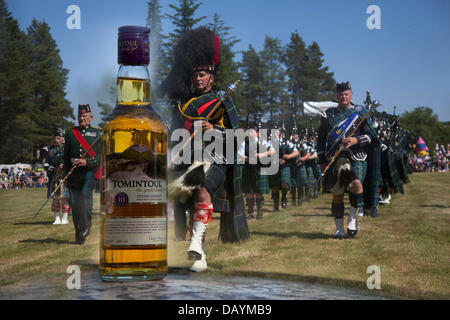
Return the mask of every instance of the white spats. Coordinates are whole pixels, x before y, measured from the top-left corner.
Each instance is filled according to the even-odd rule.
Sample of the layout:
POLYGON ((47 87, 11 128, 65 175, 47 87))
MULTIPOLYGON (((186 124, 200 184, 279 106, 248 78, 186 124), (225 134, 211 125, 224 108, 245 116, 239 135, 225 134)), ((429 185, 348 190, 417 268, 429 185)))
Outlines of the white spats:
POLYGON ((335 219, 336 230, 335 237, 335 238, 339 238, 342 239, 345 235, 344 224, 344 220, 343 218, 342 218, 335 219))
POLYGON ((61 224, 63 225, 68 224, 68 213, 66 212, 64 212, 61 220, 61 224))
POLYGON ((358 229, 357 221, 357 217, 360 211, 363 212, 362 208, 356 208, 352 206, 350 206, 348 217, 347 226, 348 229, 354 231, 358 229))
POLYGON ((192 234, 189 247, 187 252, 193 251, 199 254, 199 255, 203 255, 204 254, 202 242, 203 242, 203 237, 207 227, 207 224, 206 224, 201 221, 195 221, 193 225, 192 234))
POLYGON ((57 225, 61 224, 61 221, 59 216, 59 212, 54 212, 54 219, 55 219, 53 223, 53 225, 57 225))
POLYGON ((195 202, 195 208, 193 218, 193 223, 192 234, 188 251, 188 258, 195 261, 191 268, 192 271, 200 272, 206 270, 207 266, 206 259, 203 246, 204 246, 204 238, 207 224, 212 218, 213 207, 212 203, 205 203, 195 202))
POLYGON ((203 253, 201 257, 201 259, 195 261, 191 267, 190 270, 196 272, 202 272, 206 270, 207 269, 207 265, 206 258, 205 254, 203 253))

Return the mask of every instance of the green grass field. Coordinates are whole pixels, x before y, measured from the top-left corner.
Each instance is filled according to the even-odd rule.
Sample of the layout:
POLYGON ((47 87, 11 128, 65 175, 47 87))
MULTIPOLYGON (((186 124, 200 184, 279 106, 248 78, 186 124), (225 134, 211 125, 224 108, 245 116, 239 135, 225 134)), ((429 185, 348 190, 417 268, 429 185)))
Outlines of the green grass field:
MULTIPOLYGON (((405 186, 405 195, 395 194, 390 205, 380 206, 378 218, 359 217, 359 231, 356 239, 333 240, 334 223, 330 213, 331 194, 323 195, 300 207, 289 207, 273 214, 270 196, 266 195, 263 220, 249 220, 250 239, 239 244, 222 244, 218 238, 219 224, 219 214, 214 214, 212 223, 208 224, 206 247, 209 274, 250 276, 320 283, 368 290, 366 282, 371 274, 367 274, 367 268, 373 264, 381 269, 381 290, 370 290, 375 294, 417 299, 450 299, 450 195, 450 173, 417 173, 410 175, 411 182, 405 186)), ((93 229, 84 246, 74 245, 74 230, 71 220, 69 225, 52 226, 53 217, 48 203, 34 221, 32 215, 45 200, 45 189, 0 190, 0 221, 1 227, 0 258, 0 293, 7 297, 9 293, 17 294, 38 283, 47 282, 63 299, 66 291, 67 267, 75 263, 93 271, 97 268, 99 255, 99 215, 93 216, 93 229)), ((188 268, 191 263, 186 256, 188 241, 175 242, 173 228, 173 222, 169 222, 169 268, 188 268)), ((94 195, 96 202, 94 210, 98 212, 98 194, 94 195)))

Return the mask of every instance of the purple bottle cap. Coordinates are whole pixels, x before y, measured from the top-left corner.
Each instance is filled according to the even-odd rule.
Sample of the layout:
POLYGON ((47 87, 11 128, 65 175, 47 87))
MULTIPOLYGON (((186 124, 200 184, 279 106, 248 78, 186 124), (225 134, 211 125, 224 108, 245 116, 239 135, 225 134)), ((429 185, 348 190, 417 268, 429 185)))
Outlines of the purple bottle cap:
POLYGON ((150 52, 149 37, 150 29, 146 27, 136 26, 123 26, 118 29, 118 63, 126 65, 141 65, 143 64, 148 65, 150 52))

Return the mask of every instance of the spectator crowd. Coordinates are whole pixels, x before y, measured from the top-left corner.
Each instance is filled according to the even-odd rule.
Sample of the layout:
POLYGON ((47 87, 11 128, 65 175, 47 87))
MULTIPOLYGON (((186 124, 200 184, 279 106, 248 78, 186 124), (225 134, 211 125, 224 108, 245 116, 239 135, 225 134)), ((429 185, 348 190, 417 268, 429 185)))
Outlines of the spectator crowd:
POLYGON ((419 156, 415 154, 409 156, 409 168, 410 172, 444 172, 449 171, 450 147, 450 143, 446 148, 444 145, 436 146, 434 155, 423 155, 419 156))
POLYGON ((0 188, 9 189, 33 188, 36 187, 45 187, 48 182, 48 178, 45 170, 37 168, 33 169, 24 168, 26 169, 19 168, 15 171, 13 167, 7 172, 3 170, 0 174, 0 188))

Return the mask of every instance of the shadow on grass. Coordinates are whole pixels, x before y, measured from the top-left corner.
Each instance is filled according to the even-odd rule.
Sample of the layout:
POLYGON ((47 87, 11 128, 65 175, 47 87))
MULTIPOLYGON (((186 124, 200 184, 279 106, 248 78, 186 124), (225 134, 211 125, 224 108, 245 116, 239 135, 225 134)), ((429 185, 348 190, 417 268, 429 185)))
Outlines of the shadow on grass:
POLYGON ((32 221, 28 222, 22 222, 14 223, 14 225, 19 225, 17 226, 22 225, 52 225, 53 223, 53 221, 32 221))
POLYGON ((329 212, 330 210, 331 212, 331 205, 330 203, 330 207, 314 207, 311 209, 318 210, 324 210, 329 212))
POLYGON ((434 205, 421 205, 421 207, 432 208, 450 208, 450 206, 446 206, 437 204, 432 204, 434 205))
POLYGON ((256 232, 251 232, 252 235, 258 235, 274 237, 285 238, 293 237, 295 236, 299 238, 306 239, 313 239, 311 240, 320 239, 333 239, 334 235, 329 234, 319 233, 293 232, 282 233, 274 232, 262 232, 254 231, 256 232))
POLYGON ((332 217, 332 215, 330 214, 292 214, 293 217, 332 217))
POLYGON ((22 243, 33 243, 44 244, 48 243, 61 244, 75 244, 75 241, 71 241, 58 239, 50 238, 47 238, 43 239, 30 239, 20 240, 17 242, 22 243))

